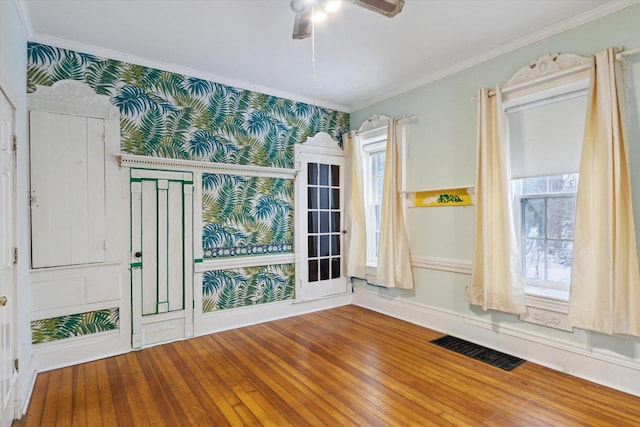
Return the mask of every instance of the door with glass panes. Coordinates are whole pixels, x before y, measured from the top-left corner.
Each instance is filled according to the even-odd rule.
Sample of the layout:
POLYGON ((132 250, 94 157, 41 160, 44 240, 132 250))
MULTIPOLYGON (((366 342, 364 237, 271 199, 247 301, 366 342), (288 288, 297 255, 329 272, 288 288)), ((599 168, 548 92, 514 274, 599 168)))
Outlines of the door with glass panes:
POLYGON ((297 273, 298 292, 297 299, 306 300, 344 293, 347 291, 347 280, 342 274, 343 264, 343 217, 342 213, 344 204, 342 187, 344 180, 344 158, 340 156, 314 154, 300 157, 301 161, 297 182, 296 212, 298 228, 296 232, 299 258, 297 273))

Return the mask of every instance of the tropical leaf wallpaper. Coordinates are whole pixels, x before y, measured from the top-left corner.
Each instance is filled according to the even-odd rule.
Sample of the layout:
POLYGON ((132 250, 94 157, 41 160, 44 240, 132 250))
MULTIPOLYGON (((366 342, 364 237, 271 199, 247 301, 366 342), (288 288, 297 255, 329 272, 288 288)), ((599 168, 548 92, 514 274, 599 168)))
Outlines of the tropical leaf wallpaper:
POLYGON ((281 264, 225 270, 206 271, 203 276, 203 312, 235 308, 290 299, 294 298, 294 286, 295 282, 294 269, 294 264, 281 264))
POLYGON ((246 177, 222 174, 203 174, 202 214, 203 218, 203 254, 205 258, 271 254, 293 251, 294 229, 293 203, 294 185, 293 180, 272 178, 246 177))
MULTIPOLYGON (((294 168, 294 145, 323 130, 341 143, 341 135, 349 130, 349 114, 171 72, 37 43, 29 42, 27 49, 27 92, 36 91, 36 85, 50 86, 63 79, 71 79, 85 82, 99 94, 108 95, 121 114, 121 151, 131 154, 232 164, 294 168)), ((220 174, 204 174, 202 199, 203 247, 204 258, 212 258, 292 252, 294 231, 293 202, 293 180, 249 177, 220 174)), ((293 266, 264 266, 251 269, 206 272, 203 287, 204 311, 235 307, 292 298, 294 291, 293 266)), ((73 317, 65 316, 32 324, 35 343, 57 339, 55 324, 65 329, 65 322, 81 321, 73 317)))
POLYGON ((170 72, 95 56, 42 44, 29 42, 28 47, 27 89, 29 93, 35 91, 37 85, 49 86, 59 80, 72 79, 87 82, 97 93, 110 96, 113 104, 119 108, 121 116, 122 151, 132 154, 226 163, 293 168, 293 145, 321 131, 328 132, 336 141, 341 141, 340 135, 349 131, 349 113, 340 112, 170 72))
POLYGON ((32 337, 32 343, 36 344, 95 333, 113 330, 119 327, 119 308, 106 309, 45 319, 35 320, 31 322, 32 337))

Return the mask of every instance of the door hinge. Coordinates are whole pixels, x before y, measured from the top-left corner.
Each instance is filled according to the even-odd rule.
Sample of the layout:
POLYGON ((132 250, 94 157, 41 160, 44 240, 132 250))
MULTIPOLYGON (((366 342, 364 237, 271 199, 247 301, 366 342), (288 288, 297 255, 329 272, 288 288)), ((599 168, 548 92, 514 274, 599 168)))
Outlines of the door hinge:
POLYGON ((13 254, 13 264, 17 264, 18 262, 18 248, 16 247, 14 247, 13 254))
POLYGON ((12 148, 15 153, 17 150, 17 136, 15 135, 13 135, 12 140, 12 148))
POLYGON ((17 359, 14 359, 14 367, 16 372, 19 372, 19 359, 15 358, 17 359))

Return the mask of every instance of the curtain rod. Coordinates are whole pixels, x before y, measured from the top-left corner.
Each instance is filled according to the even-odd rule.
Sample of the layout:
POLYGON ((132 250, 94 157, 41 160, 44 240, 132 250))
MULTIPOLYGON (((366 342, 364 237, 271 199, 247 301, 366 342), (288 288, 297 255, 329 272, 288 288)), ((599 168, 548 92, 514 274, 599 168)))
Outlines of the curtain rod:
POLYGON ((414 115, 409 115, 405 114, 398 119, 398 122, 401 124, 406 123, 411 121, 416 120, 417 117, 414 115))
POLYGON ((626 56, 634 55, 635 54, 640 53, 640 47, 638 48, 636 48, 628 50, 622 50, 616 54, 616 58, 617 60, 621 60, 626 56))

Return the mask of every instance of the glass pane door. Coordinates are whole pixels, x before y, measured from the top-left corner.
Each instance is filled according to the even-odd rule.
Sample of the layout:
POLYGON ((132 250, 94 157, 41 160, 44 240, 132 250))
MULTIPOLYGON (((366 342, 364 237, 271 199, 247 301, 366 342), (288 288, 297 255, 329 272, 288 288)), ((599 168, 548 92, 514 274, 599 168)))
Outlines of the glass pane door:
MULTIPOLYGON (((344 159, 340 150, 340 155, 327 155, 316 152, 304 153, 298 156, 300 160, 300 171, 296 180, 295 214, 296 218, 296 251, 297 255, 296 270, 296 300, 307 300, 346 293, 348 289, 348 280, 342 275, 343 261, 343 211, 344 159)), ((304 151, 306 144, 301 144, 304 151)))
POLYGON ((333 164, 307 163, 307 212, 308 220, 307 225, 308 237, 308 282, 314 282, 338 278, 341 274, 341 245, 340 166, 333 164))

